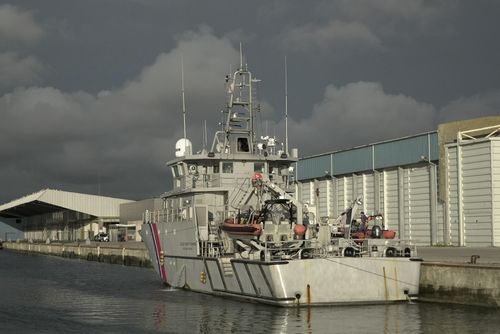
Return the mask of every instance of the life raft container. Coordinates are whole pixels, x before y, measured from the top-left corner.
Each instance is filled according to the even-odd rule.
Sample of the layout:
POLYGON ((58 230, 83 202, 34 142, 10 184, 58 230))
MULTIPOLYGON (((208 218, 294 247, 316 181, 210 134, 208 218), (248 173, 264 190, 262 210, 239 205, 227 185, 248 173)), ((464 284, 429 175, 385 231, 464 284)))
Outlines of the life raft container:
POLYGON ((226 220, 221 227, 221 229, 225 232, 230 235, 247 235, 260 236, 262 232, 262 226, 259 224, 254 223, 250 224, 238 224, 231 221, 226 220))
POLYGON ((373 233, 373 229, 368 229, 366 232, 366 236, 368 237, 375 238, 390 239, 394 239, 396 235, 396 232, 393 230, 383 230, 381 231, 381 235, 377 235, 373 233))
POLYGON ((373 233, 373 229, 369 229, 365 231, 352 232, 351 235, 352 238, 362 240, 366 238, 372 238, 376 239, 380 238, 385 239, 394 239, 397 233, 393 230, 381 230, 381 234, 375 233, 373 233))

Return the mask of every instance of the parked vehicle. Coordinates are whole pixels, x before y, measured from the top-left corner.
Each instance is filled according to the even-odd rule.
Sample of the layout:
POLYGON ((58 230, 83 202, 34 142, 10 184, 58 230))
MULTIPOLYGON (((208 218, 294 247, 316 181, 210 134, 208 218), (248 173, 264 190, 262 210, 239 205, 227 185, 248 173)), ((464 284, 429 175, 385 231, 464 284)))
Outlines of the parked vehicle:
POLYGON ((109 236, 107 233, 99 233, 95 236, 94 237, 94 241, 103 242, 108 242, 110 241, 109 236))

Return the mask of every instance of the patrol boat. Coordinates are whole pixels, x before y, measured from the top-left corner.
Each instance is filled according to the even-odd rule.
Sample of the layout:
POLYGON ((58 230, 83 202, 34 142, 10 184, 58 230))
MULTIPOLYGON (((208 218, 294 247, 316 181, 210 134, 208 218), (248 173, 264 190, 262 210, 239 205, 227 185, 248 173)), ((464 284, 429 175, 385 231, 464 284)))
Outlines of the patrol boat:
POLYGON ((176 143, 175 159, 167 163, 173 174, 173 189, 163 195, 163 208, 158 211, 146 211, 141 233, 151 257, 153 266, 163 283, 172 287, 221 296, 238 298, 286 307, 363 303, 383 303, 409 300, 418 296, 420 264, 414 244, 396 238, 385 239, 380 226, 373 226, 370 233, 360 239, 354 233, 358 209, 362 204, 362 198, 353 199, 351 206, 337 219, 319 219, 314 206, 303 203, 296 197, 293 179, 294 166, 298 159, 298 151, 278 143, 275 137, 262 136, 258 139, 254 128, 255 116, 258 111, 254 87, 257 81, 242 63, 232 75, 226 75, 227 100, 221 130, 216 132, 210 149, 193 153, 192 144, 185 136, 176 143))

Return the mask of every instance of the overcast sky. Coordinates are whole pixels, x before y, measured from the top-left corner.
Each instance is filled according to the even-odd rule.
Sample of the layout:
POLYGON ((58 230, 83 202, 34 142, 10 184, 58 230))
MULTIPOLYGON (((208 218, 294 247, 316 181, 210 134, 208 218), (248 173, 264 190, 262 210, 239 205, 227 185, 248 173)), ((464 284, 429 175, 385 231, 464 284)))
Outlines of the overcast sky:
POLYGON ((182 136, 180 55, 184 58, 188 132, 196 150, 201 147, 202 124, 206 120, 210 131, 217 126, 224 103, 224 75, 238 64, 239 42, 243 43, 244 59, 261 82, 258 91, 262 107, 260 128, 284 140, 284 56, 288 58, 289 122, 290 147, 299 147, 300 157, 433 130, 446 121, 500 114, 500 1, 405 1, 401 0, 361 1, 237 1, 91 0, 80 1, 52 0, 0 1, 0 203, 49 187, 57 189, 135 199, 159 195, 170 188, 170 174, 164 163, 173 157, 175 141, 182 136))

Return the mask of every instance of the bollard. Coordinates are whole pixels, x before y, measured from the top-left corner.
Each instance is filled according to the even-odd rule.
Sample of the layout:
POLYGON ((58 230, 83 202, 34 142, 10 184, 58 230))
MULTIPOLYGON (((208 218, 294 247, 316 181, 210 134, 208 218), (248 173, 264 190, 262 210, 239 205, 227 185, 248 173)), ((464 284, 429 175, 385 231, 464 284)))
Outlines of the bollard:
POLYGON ((472 255, 471 258, 470 262, 468 263, 472 264, 476 264, 478 258, 479 260, 480 256, 478 255, 472 255))

